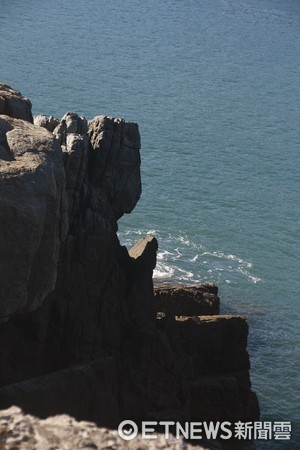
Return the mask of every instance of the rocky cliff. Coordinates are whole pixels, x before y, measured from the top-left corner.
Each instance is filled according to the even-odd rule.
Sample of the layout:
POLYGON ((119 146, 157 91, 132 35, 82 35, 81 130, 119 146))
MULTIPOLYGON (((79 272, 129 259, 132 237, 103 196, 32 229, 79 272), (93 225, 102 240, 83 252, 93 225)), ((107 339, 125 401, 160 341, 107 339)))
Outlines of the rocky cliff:
POLYGON ((68 113, 59 121, 52 117, 40 116, 32 120, 30 101, 6 85, 0 84, 0 391, 0 409, 15 404, 40 417, 61 413, 69 413, 82 420, 93 420, 101 425, 115 427, 122 419, 143 420, 251 420, 258 417, 258 406, 249 380, 249 360, 246 348, 248 329, 246 319, 238 316, 218 316, 219 304, 216 287, 204 286, 185 289, 158 287, 154 293, 152 278, 158 244, 155 238, 148 236, 129 250, 120 244, 117 235, 117 221, 124 214, 132 211, 141 194, 140 165, 140 137, 138 125, 109 117, 99 116, 90 121, 73 113, 68 113))

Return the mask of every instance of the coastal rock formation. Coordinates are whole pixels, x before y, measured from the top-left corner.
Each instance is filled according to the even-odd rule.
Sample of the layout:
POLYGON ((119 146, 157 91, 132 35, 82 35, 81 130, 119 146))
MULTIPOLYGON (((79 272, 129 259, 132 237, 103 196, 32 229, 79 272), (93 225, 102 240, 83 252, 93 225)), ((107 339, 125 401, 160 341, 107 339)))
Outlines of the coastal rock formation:
MULTIPOLYGON (((141 195, 140 162, 140 136, 137 124, 101 115, 89 121, 75 113, 68 113, 60 120, 40 116, 31 124, 30 113, 23 120, 0 114, 0 282, 0 316, 7 320, 0 325, 0 408, 6 408, 16 403, 27 412, 43 417, 66 412, 81 420, 92 420, 101 426, 116 427, 120 421, 129 418, 139 423, 143 420, 168 420, 181 421, 210 418, 217 420, 252 419, 258 417, 258 408, 249 379, 249 357, 246 349, 248 328, 244 317, 200 316, 219 313, 217 287, 205 285, 192 287, 158 287, 155 300, 152 276, 159 242, 149 235, 128 249, 120 244, 117 234, 118 220, 124 213, 130 213, 141 195)), ((12 89, 1 90, 2 112, 18 111, 10 106, 12 89)), ((26 108, 29 102, 18 94, 19 109, 26 108)))
POLYGON ((49 117, 43 114, 36 116, 33 119, 34 124, 47 129, 48 131, 53 132, 55 128, 59 125, 59 120, 55 118, 52 116, 49 117))
POLYGON ((11 87, 5 84, 0 82, 0 115, 4 114, 17 119, 22 119, 26 121, 33 122, 33 117, 31 111, 31 104, 30 100, 26 97, 22 96, 20 92, 11 88, 11 87))
POLYGON ((64 415, 50 417, 45 420, 40 420, 30 415, 25 415, 18 407, 12 407, 6 410, 0 411, 0 421, 1 449, 6 450, 13 450, 17 448, 24 450, 51 450, 55 449, 62 450, 90 449, 99 450, 107 449, 120 450, 217 450, 222 448, 211 443, 204 444, 200 446, 196 445, 189 445, 181 439, 170 436, 168 439, 163 435, 158 434, 156 440, 144 440, 140 434, 133 440, 126 441, 120 438, 117 431, 103 428, 97 428, 94 423, 83 421, 79 422, 68 416, 64 415))

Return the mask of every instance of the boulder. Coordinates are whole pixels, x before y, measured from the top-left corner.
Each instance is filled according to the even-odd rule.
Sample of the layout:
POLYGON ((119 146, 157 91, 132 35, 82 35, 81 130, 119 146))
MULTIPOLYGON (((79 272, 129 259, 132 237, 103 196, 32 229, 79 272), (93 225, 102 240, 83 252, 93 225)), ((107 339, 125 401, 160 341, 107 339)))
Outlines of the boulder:
POLYGON ((59 120, 55 118, 52 116, 49 117, 43 114, 39 115, 34 117, 34 124, 47 129, 48 131, 53 132, 59 123, 59 120))
POLYGON ((5 84, 0 82, 0 114, 7 115, 11 117, 24 120, 33 123, 33 117, 31 111, 32 106, 30 100, 22 95, 19 91, 13 89, 9 86, 5 84))

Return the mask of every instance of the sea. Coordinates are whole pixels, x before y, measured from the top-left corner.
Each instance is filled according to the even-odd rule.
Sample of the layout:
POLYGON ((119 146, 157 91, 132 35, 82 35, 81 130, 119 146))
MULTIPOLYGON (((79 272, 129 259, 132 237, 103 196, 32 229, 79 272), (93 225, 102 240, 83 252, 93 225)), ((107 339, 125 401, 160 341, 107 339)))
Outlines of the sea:
POLYGON ((31 99, 34 116, 43 113, 60 118, 66 111, 74 111, 89 118, 102 114, 138 122, 142 140, 142 196, 134 211, 119 221, 119 237, 122 244, 129 247, 148 234, 156 236, 159 243, 158 260, 154 275, 155 281, 190 284, 206 282, 218 284, 221 301, 221 313, 246 315, 249 326, 248 350, 250 355, 252 387, 259 397, 262 425, 271 422, 272 440, 258 439, 249 443, 241 442, 241 449, 300 449, 300 265, 299 260, 300 244, 300 0, 81 0, 66 1, 44 0, 0 0, 0 79, 31 99), (274 432, 276 423, 291 429, 291 440, 274 432))

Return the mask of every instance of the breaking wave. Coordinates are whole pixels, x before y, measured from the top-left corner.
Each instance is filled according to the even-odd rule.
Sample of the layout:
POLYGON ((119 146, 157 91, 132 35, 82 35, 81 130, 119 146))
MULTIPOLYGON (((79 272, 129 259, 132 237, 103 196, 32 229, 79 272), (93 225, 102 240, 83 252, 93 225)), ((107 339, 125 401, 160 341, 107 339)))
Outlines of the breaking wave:
POLYGON ((160 282, 197 283, 222 283, 233 284, 237 283, 242 279, 255 284, 263 280, 254 273, 254 266, 253 262, 231 253, 226 253, 222 251, 212 251, 203 245, 191 241, 187 236, 182 233, 176 235, 169 233, 164 233, 157 230, 153 229, 151 230, 129 230, 120 232, 119 236, 121 243, 129 248, 139 239, 147 235, 154 235, 158 240, 159 244, 159 248, 157 256, 157 263, 154 273, 154 280, 160 282))

